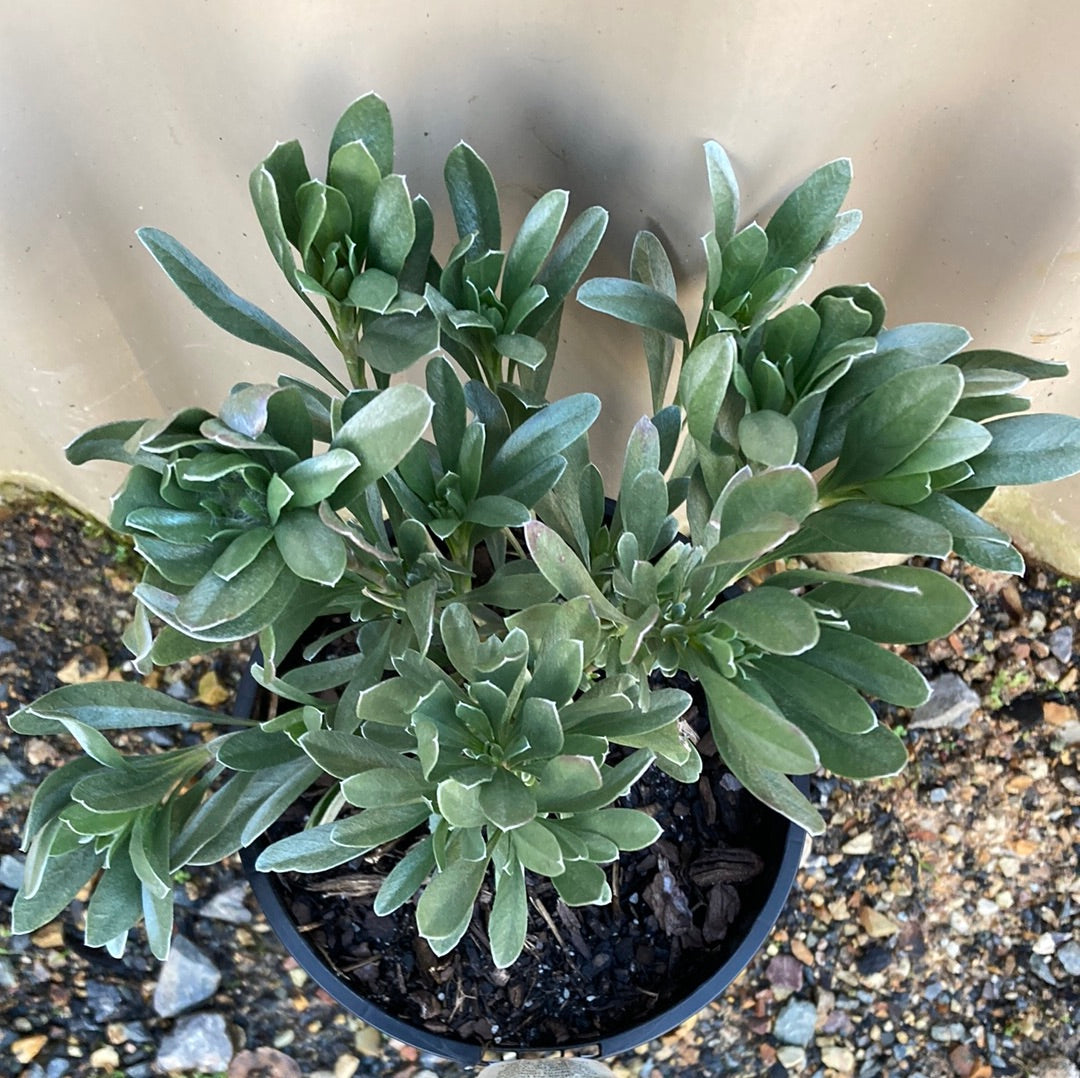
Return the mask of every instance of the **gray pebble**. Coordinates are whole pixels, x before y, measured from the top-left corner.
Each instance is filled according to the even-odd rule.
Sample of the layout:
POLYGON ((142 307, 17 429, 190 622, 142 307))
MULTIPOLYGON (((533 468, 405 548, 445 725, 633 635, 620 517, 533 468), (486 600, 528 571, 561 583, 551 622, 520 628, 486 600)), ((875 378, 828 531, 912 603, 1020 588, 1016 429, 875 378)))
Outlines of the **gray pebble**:
POLYGON ((815 1004, 803 1000, 791 999, 777 1016, 773 1031, 777 1039, 787 1045, 807 1046, 813 1038, 817 1015, 815 1004))
POLYGON ((1046 615, 1040 610, 1035 610, 1028 616, 1027 627, 1028 633, 1032 636, 1037 636, 1042 633, 1046 626, 1046 615))
POLYGON ((937 787, 930 790, 929 795, 929 799, 931 803, 938 804, 945 802, 948 796, 947 790, 941 787, 937 787))
POLYGON ((28 781, 27 776, 14 765, 6 755, 0 753, 0 797, 9 794, 18 786, 28 781))
POLYGON ((221 979, 220 973, 209 959, 192 943, 183 936, 177 936, 173 941, 169 956, 163 965, 153 996, 154 1011, 161 1017, 172 1017, 211 997, 217 989, 221 979))
POLYGON ((247 889, 245 884, 239 883, 215 895, 204 904, 199 912, 201 916, 236 925, 243 925, 252 922, 252 914, 245 904, 247 889))
POLYGON ((22 885, 24 877, 24 857, 6 854, 0 857, 0 885, 17 891, 22 885))
POLYGON ((168 686, 165 691, 167 695, 175 699, 183 701, 190 699, 193 694, 190 688, 181 680, 177 680, 168 686))
POLYGON ((1063 1056, 1048 1058, 1042 1061, 1030 1072, 1031 1078, 1080 1078, 1080 1069, 1072 1062, 1063 1056))
POLYGON ((953 1023, 933 1025, 929 1031, 932 1039, 941 1043, 964 1043, 967 1039, 967 1032, 963 1023, 953 1023))
POLYGON ((1035 664, 1034 668, 1037 675, 1043 680, 1051 683, 1055 683, 1061 679, 1062 673, 1060 664, 1056 659, 1051 657, 1042 660, 1035 664))
POLYGON ((100 1025, 113 1020, 124 1010, 126 1004, 123 996, 117 986, 88 980, 86 987, 86 997, 88 1010, 96 1022, 100 1025))
POLYGON ((1032 953, 1030 960, 1030 968, 1038 977, 1046 983, 1052 986, 1057 987, 1059 983, 1051 971, 1047 962, 1043 956, 1032 953))
POLYGON ((801 1071, 806 1064, 806 1054, 804 1048, 786 1043, 777 1050, 777 1058, 786 1071, 801 1071))
MULTIPOLYGON (((46 1078, 62 1078, 70 1069, 70 1061, 59 1057, 50 1060, 46 1068, 46 1078)), ((129 1068, 128 1074, 135 1078, 137 1078, 129 1068)))
POLYGON ((1073 976, 1080 976, 1080 943, 1071 940, 1058 949, 1056 956, 1066 972, 1073 976))
POLYGON ((228 1034, 225 1018, 218 1013, 200 1013, 183 1017, 177 1021, 174 1031, 162 1039, 156 1060, 157 1068, 162 1071, 203 1071, 216 1072, 226 1070, 233 1056, 233 1046, 228 1034))
POLYGON ((1051 652, 1058 661, 1067 665, 1071 660, 1074 643, 1074 630, 1072 626, 1066 625, 1055 630, 1048 638, 1047 642, 1051 652))
POLYGON ((11 990, 16 987, 17 979, 13 967, 8 959, 0 954, 0 990, 11 990))
POLYGON ((0 636, 0 656, 12 653, 16 650, 16 643, 4 637, 0 636))
POLYGON ((959 729, 966 725, 980 703, 979 695, 957 674, 946 673, 931 681, 931 697, 914 711, 908 727, 926 729, 950 728, 959 729))
POLYGON ((932 1002, 938 998, 944 990, 943 985, 939 982, 932 982, 926 986, 923 992, 923 996, 927 1001, 932 1002))

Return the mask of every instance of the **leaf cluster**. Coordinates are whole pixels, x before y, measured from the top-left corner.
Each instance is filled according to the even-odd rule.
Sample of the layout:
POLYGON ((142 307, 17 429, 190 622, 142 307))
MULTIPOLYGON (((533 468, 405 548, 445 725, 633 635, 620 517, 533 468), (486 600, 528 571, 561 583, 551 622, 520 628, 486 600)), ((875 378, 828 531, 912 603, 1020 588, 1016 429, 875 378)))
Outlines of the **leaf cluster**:
POLYGON ((279 144, 251 175, 250 191, 267 244, 286 279, 323 326, 338 358, 326 362, 163 231, 140 229, 140 240, 188 299, 230 334, 295 359, 324 384, 284 374, 275 385, 236 384, 216 413, 189 407, 166 419, 119 421, 90 430, 67 447, 70 461, 115 460, 129 469, 110 516, 147 563, 127 641, 140 673, 254 635, 262 654, 252 673, 284 706, 265 722, 213 719, 213 732, 186 748, 134 758, 117 752, 105 732, 205 720, 208 714, 131 682, 65 686, 11 716, 19 734, 73 736, 86 753, 41 783, 26 826, 27 882, 13 909, 19 932, 48 921, 91 879, 86 938, 119 954, 129 929, 144 918, 155 954, 169 948, 172 874, 253 843, 305 791, 318 792, 307 826, 262 850, 262 868, 319 872, 376 850, 394 861, 375 902, 382 914, 414 901, 418 929, 438 954, 452 949, 482 909, 495 964, 510 966, 526 944, 528 872, 548 877, 568 905, 609 901, 605 865, 659 837, 651 817, 618 804, 652 765, 685 783, 698 780, 702 763, 685 717, 692 698, 669 681, 686 675, 701 689, 713 738, 728 768, 748 790, 813 834, 824 829, 820 815, 788 778, 821 767, 859 780, 896 773, 907 760, 904 742, 878 720, 870 699, 917 707, 929 691, 917 669, 883 645, 917 643, 947 634, 971 612, 969 597, 942 573, 908 565, 848 574, 814 569, 812 555, 839 551, 963 558, 992 571, 1020 572, 1021 555, 977 513, 996 485, 1040 482, 1080 471, 1080 422, 1067 416, 1027 415, 1026 382, 1061 375, 1061 365, 968 347, 966 330, 942 323, 886 327, 885 301, 869 284, 838 286, 792 303, 819 255, 856 231, 859 212, 843 210, 851 164, 834 160, 796 187, 765 224, 743 224, 735 171, 717 143, 704 147, 713 218, 703 240, 706 285, 697 319, 685 319, 670 259, 657 235, 638 234, 626 278, 583 278, 607 223, 599 206, 569 217, 566 191, 542 194, 507 243, 494 178, 464 142, 450 150, 444 175, 457 234, 441 263, 430 205, 394 170, 394 132, 386 104, 371 94, 350 105, 333 131, 325 180, 312 178, 298 142, 279 144), (606 479, 590 457, 588 436, 601 404, 591 392, 547 399, 564 305, 575 292, 578 303, 641 328, 653 408, 629 433, 620 470, 606 479))

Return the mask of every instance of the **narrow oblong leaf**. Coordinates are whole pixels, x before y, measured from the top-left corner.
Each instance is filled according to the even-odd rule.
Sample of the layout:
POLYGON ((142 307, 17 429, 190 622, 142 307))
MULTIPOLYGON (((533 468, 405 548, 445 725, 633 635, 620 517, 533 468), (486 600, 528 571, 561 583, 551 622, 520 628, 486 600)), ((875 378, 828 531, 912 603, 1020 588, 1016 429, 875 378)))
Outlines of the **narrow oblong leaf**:
POLYGON ((430 419, 434 406, 427 394, 417 386, 402 384, 386 388, 353 415, 337 432, 331 447, 348 449, 360 462, 360 466, 339 489, 350 488, 351 496, 381 477, 400 462, 422 435, 430 419))
POLYGON ((785 199, 767 224, 765 231, 768 238, 768 251, 761 273, 765 274, 779 267, 797 268, 814 254, 816 248, 829 231, 849 189, 852 175, 850 160, 843 158, 831 162, 817 169, 785 199))
POLYGON ((564 599, 572 600, 582 595, 589 599, 598 615, 619 623, 627 620, 601 592, 586 568, 572 550, 558 534, 538 521, 532 521, 524 527, 527 545, 531 555, 543 575, 564 599))
POLYGON ((543 195, 529 211, 508 252, 503 275, 502 300, 509 308, 530 287, 553 248, 564 219, 569 199, 566 190, 552 190, 543 195))
POLYGON ((687 340, 686 324, 681 310, 675 300, 649 285, 620 278, 593 278, 581 285, 577 293, 578 302, 589 308, 641 327, 658 331, 681 340, 687 340))
POLYGON ((331 138, 329 156, 332 163, 335 154, 345 144, 356 141, 364 144, 384 176, 392 172, 394 142, 391 116, 386 104, 376 93, 368 93, 352 103, 338 120, 331 138))
POLYGON ((717 142, 709 140, 704 144, 708 181, 712 201, 714 225, 714 234, 722 247, 734 236, 738 220, 740 204, 739 189, 732 165, 724 149, 717 142))
POLYGON ((1080 420, 1070 416, 1053 414, 1035 414, 1007 417, 990 421, 984 427, 994 438, 988 448, 968 461, 975 473, 957 486, 964 489, 1046 482, 1064 478, 1080 471, 1080 420))
POLYGON ((263 311, 234 292, 212 271, 173 237, 158 229, 142 227, 135 234, 170 278, 195 306, 220 327, 244 341, 287 355, 320 374, 342 393, 347 392, 346 388, 301 341, 263 311))
POLYGON ((930 688, 920 671, 910 662, 864 637, 850 631, 822 626, 818 645, 798 657, 798 662, 808 664, 833 675, 862 692, 897 705, 910 708, 917 707, 929 698, 930 688))
POLYGON ((942 573, 904 565, 863 571, 853 575, 914 586, 919 593, 887 591, 839 583, 826 583, 808 593, 808 598, 817 604, 839 611, 853 632, 880 643, 917 644, 945 636, 968 618, 974 607, 972 599, 962 588, 942 573))
POLYGON ((814 611, 804 600, 783 589, 758 588, 720 604, 713 613, 714 619, 731 627, 742 637, 774 654, 795 655, 810 649, 817 643, 819 628, 814 611))
POLYGON ((473 908, 488 867, 488 858, 477 861, 458 860, 449 864, 431 879, 417 904, 416 918, 419 932, 429 943, 437 955, 447 954, 461 940, 472 918, 473 908))
POLYGON ((498 199, 494 181, 485 163, 467 143, 460 142, 449 153, 444 170, 444 177, 459 237, 474 236, 471 251, 478 253, 497 251, 501 248, 501 228, 498 199))

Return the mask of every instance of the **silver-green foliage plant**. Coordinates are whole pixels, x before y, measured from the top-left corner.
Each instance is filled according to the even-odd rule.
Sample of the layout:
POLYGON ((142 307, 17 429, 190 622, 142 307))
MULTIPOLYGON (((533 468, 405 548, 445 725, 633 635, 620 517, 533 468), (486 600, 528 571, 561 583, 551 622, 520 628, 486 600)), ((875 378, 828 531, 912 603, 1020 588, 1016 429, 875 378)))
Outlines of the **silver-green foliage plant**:
POLYGON ((170 945, 173 875, 184 866, 212 863, 259 839, 305 791, 318 797, 305 826, 266 845, 258 861, 265 870, 323 871, 391 842, 403 852, 375 900, 381 914, 415 900, 417 928, 439 955, 451 950, 469 926, 482 887, 493 893, 486 929, 496 965, 512 965, 526 941, 526 871, 549 877, 568 905, 609 902, 605 864, 657 840, 659 827, 647 813, 617 804, 651 766, 693 783, 702 767, 685 715, 692 697, 669 680, 683 674, 699 685, 722 759, 747 790, 815 835, 825 824, 789 777, 824 768, 857 779, 893 775, 906 761, 904 742, 878 720, 866 697, 912 708, 929 694, 918 670, 881 644, 916 644, 947 634, 972 611, 966 592, 934 569, 900 566, 847 574, 814 569, 805 556, 838 551, 962 558, 989 570, 1018 573, 1024 564, 1006 535, 976 515, 995 486, 1051 480, 1080 471, 1080 421, 1060 415, 1027 415, 1026 381, 1062 375, 1062 365, 968 347, 970 336, 957 325, 885 326, 885 302, 869 284, 828 288, 810 302, 788 302, 821 253, 855 232, 860 214, 841 209, 851 179, 848 161, 827 163, 794 191, 765 224, 740 225, 739 193, 729 160, 715 142, 704 147, 714 220, 704 238, 705 293, 697 322, 686 324, 669 258, 655 234, 637 235, 628 278, 582 278, 606 228, 606 212, 593 206, 566 225, 567 192, 541 196, 506 244, 495 185, 483 161, 464 143, 451 150, 444 173, 459 237, 439 263, 431 208, 393 169, 393 132, 386 104, 369 94, 346 110, 333 134, 325 181, 311 178, 298 142, 281 143, 251 175, 251 195, 273 257, 339 352, 338 373, 164 232, 143 228, 139 238, 186 297, 228 332, 298 360, 326 384, 283 375, 275 385, 237 384, 215 414, 199 409, 94 428, 68 447, 69 460, 114 459, 130 468, 110 516, 147 562, 127 640, 140 673, 255 634, 262 650, 254 677, 283 702, 270 720, 226 720, 130 681, 72 685, 50 692, 9 719, 21 735, 71 735, 86 752, 43 780, 26 821, 26 881, 14 904, 14 930, 24 933, 51 919, 91 880, 86 942, 119 953, 140 918, 159 957, 170 945), (589 458, 588 431, 601 406, 590 392, 547 400, 563 305, 576 287, 578 302, 641 327, 654 412, 630 431, 620 474, 604 478, 589 458), (125 757, 104 732, 211 720, 216 734, 195 747, 125 757), (423 378, 391 385, 390 378, 421 364, 423 378))

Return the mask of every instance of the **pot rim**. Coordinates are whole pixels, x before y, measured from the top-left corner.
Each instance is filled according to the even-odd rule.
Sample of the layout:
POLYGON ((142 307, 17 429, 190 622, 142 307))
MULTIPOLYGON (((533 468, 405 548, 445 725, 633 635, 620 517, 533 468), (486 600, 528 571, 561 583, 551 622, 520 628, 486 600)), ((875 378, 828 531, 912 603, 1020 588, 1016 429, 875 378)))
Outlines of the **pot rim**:
MULTIPOLYGON (((296 927, 269 875, 256 869, 255 862, 266 841, 263 836, 239 852, 246 875, 271 928, 302 969, 340 1005, 385 1034, 420 1049, 469 1066, 519 1055, 573 1055, 607 1057, 631 1050, 671 1031, 716 999, 746 967, 766 941, 788 897, 802 859, 806 832, 791 821, 786 822, 784 846, 773 882, 762 905, 737 947, 716 971, 699 984, 697 988, 661 1012, 626 1029, 595 1040, 565 1045, 520 1049, 483 1046, 425 1030, 387 1012, 347 985, 296 927)), ((247 669, 239 686, 234 714, 251 714, 259 687, 247 669)), ((808 776, 794 776, 793 781, 805 794, 809 789, 808 776)))

